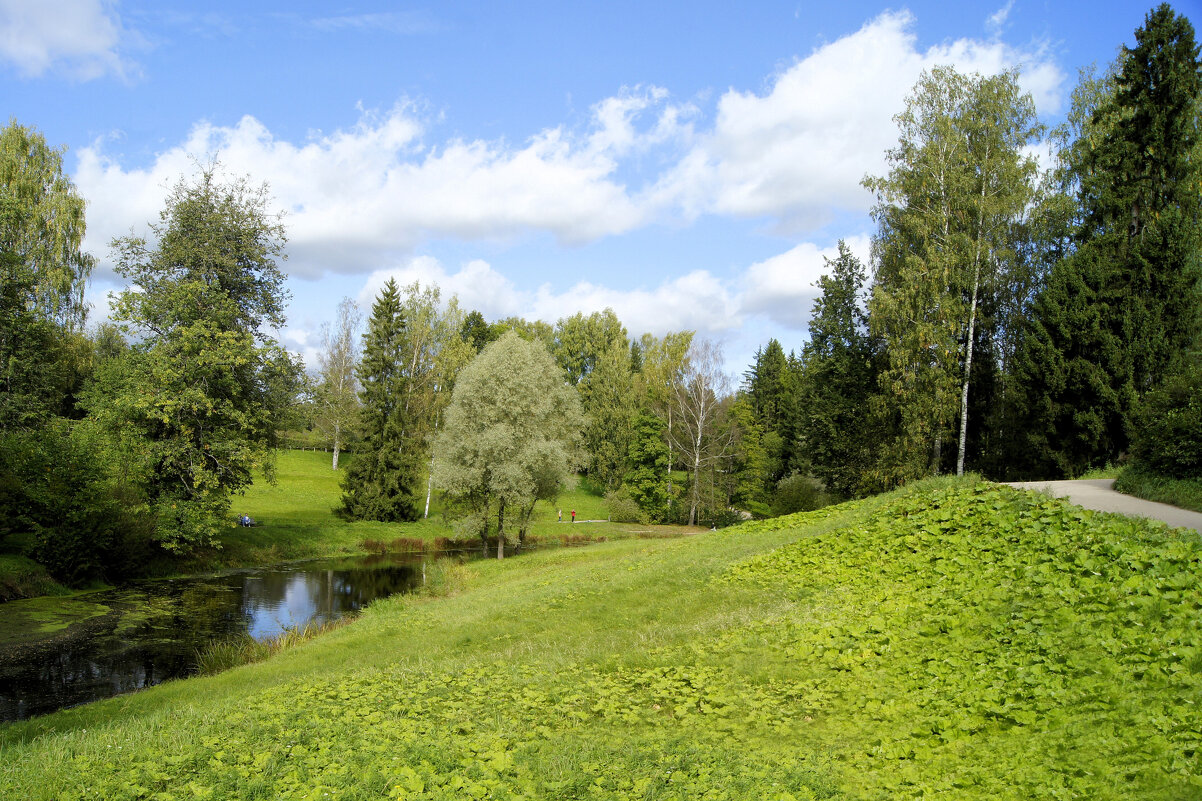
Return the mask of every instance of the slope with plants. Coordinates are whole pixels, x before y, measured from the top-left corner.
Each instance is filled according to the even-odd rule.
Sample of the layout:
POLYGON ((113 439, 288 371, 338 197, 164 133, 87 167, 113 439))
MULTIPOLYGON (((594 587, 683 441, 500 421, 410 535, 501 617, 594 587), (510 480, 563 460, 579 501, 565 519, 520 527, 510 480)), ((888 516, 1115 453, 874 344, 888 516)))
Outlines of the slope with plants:
POLYGON ((0 796, 29 798, 952 798, 1180 798, 1198 795, 1202 738, 1202 593, 1196 580, 1202 549, 1196 538, 1155 524, 1081 510, 1046 497, 968 481, 942 481, 850 504, 677 540, 629 540, 447 568, 439 597, 397 598, 378 604, 349 626, 262 663, 0 729, 0 796))

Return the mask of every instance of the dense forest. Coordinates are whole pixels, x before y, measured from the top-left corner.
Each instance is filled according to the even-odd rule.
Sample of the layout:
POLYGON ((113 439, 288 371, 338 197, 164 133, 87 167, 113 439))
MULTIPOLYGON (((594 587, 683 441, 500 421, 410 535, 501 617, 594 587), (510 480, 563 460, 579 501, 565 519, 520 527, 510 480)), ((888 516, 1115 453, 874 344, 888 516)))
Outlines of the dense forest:
POLYGON ((689 331, 633 337, 612 310, 546 321, 488 320, 429 285, 385 286, 366 317, 347 299, 323 334, 320 358, 310 373, 265 332, 284 324, 284 228, 265 189, 209 166, 171 191, 150 239, 128 236, 112 242, 113 261, 129 287, 115 299, 111 321, 88 329, 83 296, 96 258, 82 251, 85 204, 63 171, 62 151, 14 119, 0 136, 0 550, 30 555, 65 583, 126 576, 150 554, 183 554, 217 546, 234 519, 230 500, 270 467, 275 448, 297 440, 329 446, 344 489, 341 513, 350 518, 405 522, 429 514, 431 494, 442 492, 464 531, 520 538, 535 502, 554 498, 566 473, 579 471, 608 501, 614 519, 721 526, 749 516, 782 514, 880 492, 932 474, 972 471, 997 479, 1072 477, 1118 463, 1178 479, 1202 479, 1202 367, 1200 262, 1202 64, 1191 23, 1162 4, 1105 72, 1082 75, 1064 125, 1047 131, 1014 73, 983 76, 938 67, 923 75, 896 119, 899 135, 885 175, 865 177, 877 228, 868 265, 842 244, 823 277, 805 343, 766 342, 736 387, 726 373, 720 346, 689 331))

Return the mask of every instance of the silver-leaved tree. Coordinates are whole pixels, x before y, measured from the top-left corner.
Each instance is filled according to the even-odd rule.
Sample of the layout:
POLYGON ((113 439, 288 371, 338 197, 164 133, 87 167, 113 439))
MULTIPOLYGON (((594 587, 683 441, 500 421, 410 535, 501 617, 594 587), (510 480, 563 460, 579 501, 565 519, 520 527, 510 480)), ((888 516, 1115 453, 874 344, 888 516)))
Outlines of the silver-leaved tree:
POLYGON ((434 483, 462 505, 466 512, 463 525, 487 540, 491 521, 496 516, 498 539, 497 557, 501 559, 507 537, 506 520, 517 521, 517 540, 521 539, 537 499, 552 499, 577 461, 583 420, 578 396, 542 343, 530 342, 511 331, 487 347, 460 373, 434 449, 434 483))

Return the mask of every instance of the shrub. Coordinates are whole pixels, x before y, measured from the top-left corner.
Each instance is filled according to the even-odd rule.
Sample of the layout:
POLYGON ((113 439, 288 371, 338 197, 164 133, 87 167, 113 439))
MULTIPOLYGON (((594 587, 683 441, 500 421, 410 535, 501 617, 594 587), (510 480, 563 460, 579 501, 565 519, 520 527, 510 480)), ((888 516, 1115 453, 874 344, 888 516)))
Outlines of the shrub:
POLYGON ((624 485, 615 490, 611 491, 604 496, 609 509, 609 521, 617 523, 636 523, 645 524, 650 520, 648 515, 633 498, 629 489, 624 485))
POLYGON ((22 543, 29 556, 44 566, 53 578, 76 587, 101 578, 116 578, 129 572, 146 557, 150 533, 145 516, 138 517, 139 499, 109 482, 102 458, 105 451, 88 440, 87 430, 62 421, 37 431, 13 431, 0 436, 0 538, 22 543))
POLYGON ((830 504, 832 499, 827 493, 824 483, 812 476, 795 473, 778 481, 772 504, 772 510, 775 515, 783 515, 814 510, 830 504))
POLYGON ((1195 362, 1179 368, 1168 375, 1161 385, 1147 394, 1137 408, 1132 449, 1134 457, 1153 472, 1178 479, 1202 478, 1202 367, 1195 362))

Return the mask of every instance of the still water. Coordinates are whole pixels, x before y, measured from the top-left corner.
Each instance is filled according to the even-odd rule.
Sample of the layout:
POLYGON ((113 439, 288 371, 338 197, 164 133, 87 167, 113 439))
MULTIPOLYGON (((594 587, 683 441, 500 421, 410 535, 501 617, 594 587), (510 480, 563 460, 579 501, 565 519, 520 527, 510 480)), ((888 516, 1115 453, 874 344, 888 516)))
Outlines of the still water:
POLYGON ((287 628, 330 621, 357 610, 376 599, 412 589, 423 581, 423 557, 398 557, 312 562, 207 577, 140 582, 126 587, 61 599, 34 599, 0 604, 0 721, 17 720, 143 688, 196 672, 197 653, 214 641, 245 633, 260 640, 277 635, 287 628), (64 612, 75 622, 63 630, 48 632, 64 612))

